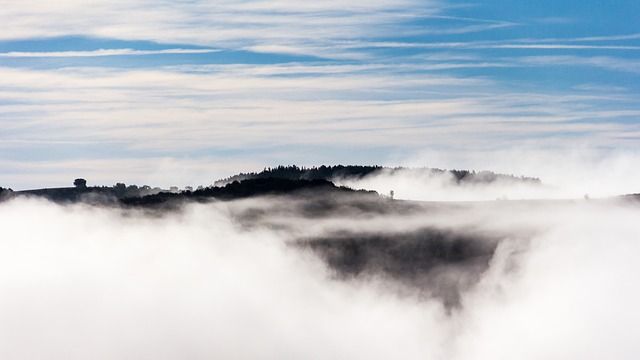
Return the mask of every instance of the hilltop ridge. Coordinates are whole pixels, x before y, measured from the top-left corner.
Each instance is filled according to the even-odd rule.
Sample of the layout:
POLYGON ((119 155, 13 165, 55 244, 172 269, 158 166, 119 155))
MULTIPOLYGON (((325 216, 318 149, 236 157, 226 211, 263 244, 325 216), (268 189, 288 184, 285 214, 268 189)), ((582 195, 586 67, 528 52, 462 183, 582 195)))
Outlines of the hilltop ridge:
POLYGON ((454 186, 469 184, 488 184, 499 181, 518 182, 541 184, 539 178, 501 174, 488 171, 450 170, 423 167, 418 168, 347 165, 308 167, 300 167, 295 165, 285 166, 281 165, 273 168, 269 167, 260 172, 241 173, 215 181, 212 186, 200 186, 195 190, 190 186, 181 191, 176 186, 168 190, 157 187, 130 185, 118 182, 113 186, 87 186, 87 181, 82 178, 74 179, 74 187, 48 188, 17 191, 0 188, 0 200, 7 199, 17 196, 31 196, 44 198, 57 203, 71 203, 80 202, 94 204, 103 204, 135 206, 157 205, 168 201, 189 200, 202 201, 206 199, 229 200, 255 196, 292 194, 299 195, 306 191, 316 191, 347 193, 373 194, 378 195, 376 191, 358 190, 335 184, 342 180, 357 180, 382 175, 391 175, 398 174, 414 176, 445 176, 454 186))
POLYGON ((368 166, 356 165, 342 165, 330 166, 322 165, 318 167, 299 167, 295 165, 285 166, 281 165, 273 168, 269 167, 260 172, 240 173, 224 179, 219 180, 214 183, 215 186, 222 186, 235 181, 240 181, 248 179, 269 178, 279 178, 296 180, 301 179, 311 180, 320 179, 332 181, 339 179, 361 179, 370 176, 374 176, 382 174, 393 174, 401 172, 412 174, 449 175, 457 184, 468 183, 490 183, 499 180, 503 180, 541 184, 540 179, 534 177, 518 176, 496 173, 484 170, 477 172, 473 170, 458 170, 454 169, 450 170, 424 167, 417 168, 399 167, 368 166))

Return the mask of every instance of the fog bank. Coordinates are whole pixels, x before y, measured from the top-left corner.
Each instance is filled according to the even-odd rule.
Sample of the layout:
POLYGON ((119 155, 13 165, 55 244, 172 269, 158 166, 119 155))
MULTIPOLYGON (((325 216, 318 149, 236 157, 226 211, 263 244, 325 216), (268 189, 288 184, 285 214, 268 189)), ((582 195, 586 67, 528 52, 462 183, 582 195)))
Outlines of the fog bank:
POLYGON ((411 167, 458 168, 478 171, 486 170, 518 176, 531 176, 539 178, 544 186, 530 186, 531 184, 504 183, 482 184, 475 186, 456 186, 446 177, 407 176, 400 173, 390 176, 364 178, 362 182, 349 182, 344 185, 373 189, 385 194, 394 189, 397 196, 404 199, 446 201, 494 200, 498 198, 519 199, 582 199, 587 195, 592 198, 600 198, 633 193, 640 193, 640 169, 637 165, 640 161, 640 152, 630 149, 625 151, 599 148, 591 144, 570 147, 559 140, 555 147, 544 146, 528 143, 505 152, 504 149, 492 151, 466 152, 424 152, 410 158, 393 159, 392 163, 411 167))
MULTIPOLYGON (((140 211, 82 206, 62 206, 31 199, 16 199, 0 204, 0 293, 0 358, 5 359, 199 359, 222 358, 245 359, 392 359, 481 359, 562 359, 637 358, 640 354, 634 330, 640 323, 640 287, 634 277, 640 270, 635 254, 640 251, 638 205, 607 202, 498 202, 487 204, 431 205, 398 215, 357 212, 343 205, 341 214, 308 217, 288 198, 270 198, 186 206, 181 212, 159 215, 140 211), (476 281, 461 290, 460 307, 449 311, 440 299, 402 290, 404 285, 378 272, 342 278, 314 250, 293 245, 296 239, 334 236, 336 232, 382 236, 424 228, 495 237, 497 246, 476 281)), ((456 281, 456 266, 440 267, 439 282, 456 281)))
MULTIPOLYGON (((379 172, 367 175, 361 178, 337 178, 333 180, 336 184, 356 189, 374 190, 381 194, 389 195, 392 190, 396 199, 402 199, 426 201, 483 201, 501 199, 546 199, 573 198, 558 188, 550 185, 517 178, 498 177, 484 181, 459 181, 451 172, 434 171, 430 169, 407 169, 398 170, 384 169, 379 172)), ((481 171, 476 177, 481 179, 483 174, 481 171)))

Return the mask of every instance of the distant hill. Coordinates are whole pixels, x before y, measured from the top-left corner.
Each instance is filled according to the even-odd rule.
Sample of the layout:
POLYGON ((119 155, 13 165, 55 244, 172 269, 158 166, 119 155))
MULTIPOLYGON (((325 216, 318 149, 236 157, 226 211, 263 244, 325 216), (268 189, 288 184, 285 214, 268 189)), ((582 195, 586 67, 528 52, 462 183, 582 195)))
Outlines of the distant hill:
POLYGON ((104 186, 86 186, 83 182, 81 186, 56 188, 46 188, 18 191, 12 192, 11 196, 32 196, 41 197, 57 203, 72 203, 76 202, 99 203, 117 202, 122 199, 129 197, 140 197, 159 193, 163 190, 159 188, 152 188, 146 185, 139 187, 135 185, 126 186, 123 182, 110 187, 104 186))
MULTIPOLYGON (((495 181, 504 181, 540 183, 538 178, 499 174, 488 171, 448 170, 425 168, 416 168, 342 165, 305 168, 293 165, 266 168, 260 173, 241 173, 215 182, 213 186, 192 191, 191 189, 180 192, 175 188, 169 191, 145 185, 141 187, 119 183, 113 186, 86 186, 86 179, 76 179, 73 187, 35 189, 22 191, 0 188, 0 200, 7 199, 16 196, 37 196, 59 203, 121 204, 136 206, 159 204, 169 201, 188 199, 200 200, 210 198, 225 200, 273 194, 288 194, 306 191, 357 192, 349 188, 336 186, 332 181, 362 179, 370 176, 385 175, 433 176, 442 175, 447 176, 455 183, 461 184, 470 183, 491 183, 495 181)), ((378 194, 373 191, 360 191, 364 193, 378 194)))
POLYGON ((40 197, 58 203, 82 203, 106 205, 120 205, 141 207, 184 201, 207 201, 211 199, 223 200, 231 200, 256 196, 275 195, 290 195, 297 196, 337 194, 345 194, 349 193, 379 197, 376 191, 355 190, 345 187, 339 187, 329 181, 320 179, 311 180, 301 179, 294 180, 281 178, 259 178, 233 182, 222 187, 211 187, 203 188, 193 191, 163 191, 157 188, 131 186, 127 187, 120 183, 112 187, 90 187, 82 186, 58 188, 48 188, 13 192, 6 189, 0 189, 0 199, 6 199, 17 196, 25 196, 40 197))
POLYGON ((421 175, 425 174, 438 175, 451 175, 454 180, 458 183, 489 183, 500 180, 535 183, 541 183, 540 179, 531 177, 518 176, 494 173, 490 171, 484 171, 478 172, 466 170, 446 170, 431 168, 415 168, 397 167, 393 168, 378 166, 355 166, 351 165, 347 166, 340 165, 334 166, 325 166, 306 168, 294 165, 290 166, 280 166, 273 168, 265 168, 262 172, 242 173, 223 179, 219 180, 214 183, 215 186, 223 186, 232 182, 253 179, 278 178, 296 180, 302 179, 311 180, 321 179, 331 181, 338 179, 358 179, 383 174, 387 174, 391 175, 399 173, 403 173, 409 175, 421 175))
POLYGON ((161 204, 167 202, 185 200, 205 200, 209 199, 226 200, 231 200, 256 196, 277 195, 292 195, 297 196, 331 194, 338 194, 357 193, 357 194, 378 196, 377 192, 373 191, 355 190, 345 187, 338 187, 331 182, 326 180, 318 179, 313 180, 299 179, 294 180, 279 178, 259 178, 232 182, 222 187, 215 186, 201 189, 194 191, 184 191, 179 193, 163 192, 157 194, 140 197, 133 197, 121 199, 121 204, 132 206, 144 206, 161 204))
POLYGON ((280 166, 272 168, 266 168, 261 172, 242 173, 223 179, 219 180, 214 183, 215 186, 223 186, 236 181, 240 181, 250 179, 258 179, 275 178, 295 180, 331 180, 335 178, 359 178, 376 172, 384 168, 380 166, 345 166, 341 165, 333 166, 324 166, 308 168, 292 165, 290 166, 280 166))

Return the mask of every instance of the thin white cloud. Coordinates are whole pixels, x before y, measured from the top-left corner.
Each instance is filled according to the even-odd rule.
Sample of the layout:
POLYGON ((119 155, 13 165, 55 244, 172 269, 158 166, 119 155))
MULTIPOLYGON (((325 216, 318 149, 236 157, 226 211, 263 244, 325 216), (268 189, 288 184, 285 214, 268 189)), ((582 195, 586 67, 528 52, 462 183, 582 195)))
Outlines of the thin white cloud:
POLYGON ((450 20, 457 20, 473 22, 486 23, 493 24, 516 25, 522 25, 522 24, 514 22, 500 20, 490 19, 477 18, 465 17, 455 16, 437 15, 433 15, 428 17, 430 18, 450 20))
POLYGON ((424 33, 428 35, 443 35, 462 34, 480 32, 491 30, 511 27, 516 26, 516 24, 505 22, 501 22, 497 23, 488 23, 462 26, 446 28, 438 27, 424 27, 424 33))
POLYGON ((493 42, 397 42, 369 42, 363 41, 359 42, 343 43, 341 46, 348 48, 407 48, 430 49, 546 49, 591 50, 597 49, 604 50, 640 50, 640 46, 626 45, 582 45, 546 43, 527 44, 523 44, 510 40, 507 42, 503 41, 493 42))
POLYGON ((542 43, 549 42, 588 42, 611 41, 618 41, 633 40, 640 39, 640 34, 636 33, 632 34, 615 35, 601 36, 580 37, 570 38, 553 38, 531 39, 519 39, 515 41, 522 42, 538 42, 542 43))
POLYGON ((579 90, 587 91, 610 92, 619 92, 623 91, 628 90, 627 88, 620 86, 614 86, 598 84, 593 84, 589 83, 591 84, 583 84, 575 86, 572 88, 579 90))
POLYGON ((482 48, 505 49, 559 49, 582 50, 591 50, 595 49, 606 50, 640 50, 640 46, 611 45, 579 45, 557 44, 497 44, 495 45, 470 45, 469 48, 482 48))
POLYGON ((586 57, 563 55, 561 56, 534 56, 520 57, 517 61, 523 64, 530 64, 542 66, 547 66, 551 65, 556 66, 590 66, 619 71, 634 73, 640 73, 640 64, 638 61, 621 58, 617 58, 608 56, 598 56, 586 57))
POLYGON ((344 2, 328 1, 311 4, 305 1, 240 1, 214 2, 203 0, 185 2, 161 1, 152 4, 142 1, 85 1, 63 0, 55 4, 42 0, 27 3, 17 2, 4 3, 0 18, 4 30, 0 35, 0 39, 8 40, 73 35, 135 40, 147 40, 165 43, 178 43, 237 48, 265 44, 308 47, 339 39, 369 38, 394 33, 398 35, 408 30, 405 24, 408 18, 437 14, 439 10, 437 2, 410 0, 393 1, 387 0, 344 2), (82 14, 82 16, 72 16, 68 14, 82 14))
MULTIPOLYGON (((19 2, 5 4, 0 20, 5 25, 0 39, 8 40, 73 35, 134 40, 147 40, 165 43, 178 43, 292 54, 303 54, 333 58, 364 58, 365 54, 349 53, 354 50, 339 45, 344 41, 370 39, 378 37, 399 36, 459 34, 485 31, 521 25, 510 21, 452 16, 446 15, 447 5, 440 1, 392 0, 358 1, 347 4, 333 1, 325 1, 311 5, 303 1, 230 1, 223 3, 200 0, 185 2, 160 1, 150 5, 141 1, 114 1, 106 2, 95 0, 81 2, 72 0, 66 0, 54 5, 43 0, 37 0, 28 4, 19 2), (410 24, 410 20, 419 19, 424 20, 420 26, 410 24), (81 17, 69 18, 68 14, 82 13, 81 17), (456 24, 438 24, 442 20, 450 21, 456 24)), ((460 44, 443 44, 419 45, 429 47, 459 47, 460 44)))
POLYGON ((0 53, 0 57, 31 58, 67 57, 91 57, 114 56, 157 55, 180 54, 200 54, 217 52, 220 50, 210 49, 173 49, 151 50, 118 49, 117 49, 98 49, 100 50, 86 51, 69 51, 47 52, 8 52, 0 53))

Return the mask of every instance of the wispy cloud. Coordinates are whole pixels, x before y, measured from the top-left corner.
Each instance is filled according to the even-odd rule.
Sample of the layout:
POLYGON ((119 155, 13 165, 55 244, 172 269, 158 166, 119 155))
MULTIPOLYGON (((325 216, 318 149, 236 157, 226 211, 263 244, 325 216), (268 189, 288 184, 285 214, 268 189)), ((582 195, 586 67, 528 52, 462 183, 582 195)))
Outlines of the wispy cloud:
POLYGON ((117 49, 98 49, 100 50, 88 51, 69 51, 47 52, 10 52, 0 53, 0 57, 15 57, 19 58, 24 57, 35 57, 39 58, 56 57, 90 57, 113 56, 157 55, 178 54, 194 54, 213 53, 219 51, 214 49, 174 49, 152 50, 117 49))
POLYGON ((552 38, 530 39, 522 39, 516 40, 522 42, 590 42, 613 41, 620 41, 633 40, 640 39, 640 34, 636 33, 632 34, 619 35, 597 36, 584 37, 564 38, 552 38))
POLYGON ((619 86, 612 86, 593 84, 581 84, 573 87, 574 89, 586 91, 612 92, 619 92, 623 91, 628 90, 627 88, 619 86))
POLYGON ((151 5, 141 1, 89 1, 81 2, 66 0, 54 4, 44 1, 25 3, 15 2, 3 4, 0 20, 5 30, 0 35, 0 39, 17 39, 72 35, 82 35, 108 38, 150 40, 163 43, 193 44, 233 48, 261 45, 292 45, 311 47, 316 43, 339 39, 369 38, 393 33, 397 35, 417 29, 407 28, 406 19, 439 13, 438 3, 412 0, 392 1, 388 0, 358 1, 348 4, 332 1, 311 4, 303 1, 263 1, 259 0, 215 2, 201 0, 185 2, 161 1, 151 5), (82 14, 82 16, 69 16, 69 14, 82 14))
POLYGON ((547 43, 525 44, 510 40, 508 41, 491 41, 455 42, 384 42, 380 41, 374 42, 360 42, 346 43, 342 44, 343 47, 352 48, 404 48, 427 49, 509 49, 549 49, 553 50, 557 49, 580 50, 640 50, 640 46, 628 45, 581 45, 565 44, 547 43))
POLYGON ((634 73, 640 73, 640 64, 638 61, 620 58, 616 58, 607 56, 599 56, 585 57, 565 55, 561 56, 529 56, 520 58, 519 61, 524 64, 542 65, 567 66, 590 66, 619 71, 634 73))
POLYGON ((640 46, 609 45, 578 45, 556 44, 496 44, 494 45, 469 45, 469 48, 482 48, 505 49, 559 49, 582 50, 591 50, 595 49, 606 50, 640 50, 640 46))

